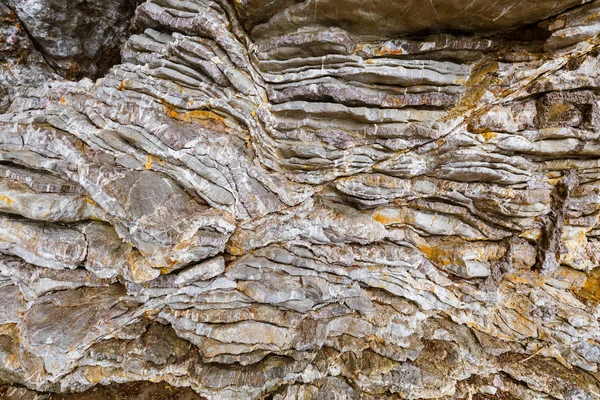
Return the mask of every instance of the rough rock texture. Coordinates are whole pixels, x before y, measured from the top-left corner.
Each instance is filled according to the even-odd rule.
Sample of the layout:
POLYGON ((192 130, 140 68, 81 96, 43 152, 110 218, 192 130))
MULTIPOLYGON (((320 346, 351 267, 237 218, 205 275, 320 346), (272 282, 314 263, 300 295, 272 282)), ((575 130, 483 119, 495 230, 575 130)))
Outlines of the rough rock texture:
POLYGON ((4 4, 0 2, 0 112, 4 113, 14 98, 24 94, 28 87, 36 86, 47 80, 58 77, 46 63, 43 57, 35 48, 25 29, 14 12, 4 4))
POLYGON ((172 398, 243 399, 599 399, 600 391, 600 1, 374 0, 150 0, 139 5, 131 22, 124 12, 132 1, 79 1, 8 1, 0 9, 0 248, 0 381, 0 396, 25 399, 163 396, 172 389, 172 398), (121 61, 97 80, 66 81, 68 65, 78 65, 89 77, 104 69, 103 49, 119 47, 119 38, 131 23, 137 28, 121 49, 121 61))
POLYGON ((104 72, 118 60, 120 47, 129 34, 130 20, 139 0, 3 0, 19 20, 21 29, 25 31, 41 53, 49 65, 59 73, 69 78, 93 77, 104 72))

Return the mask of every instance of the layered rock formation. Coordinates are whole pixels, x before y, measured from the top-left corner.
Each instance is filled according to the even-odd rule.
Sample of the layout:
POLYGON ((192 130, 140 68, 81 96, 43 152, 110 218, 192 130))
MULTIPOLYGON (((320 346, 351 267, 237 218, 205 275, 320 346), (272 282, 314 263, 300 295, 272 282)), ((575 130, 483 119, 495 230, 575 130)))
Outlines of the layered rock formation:
POLYGON ((149 0, 139 5, 131 22, 127 14, 136 2, 84 0, 72 5, 56 0, 7 1, 1 8, 0 229, 0 378, 6 398, 67 398, 65 393, 99 390, 108 397, 113 386, 142 393, 134 382, 160 382, 178 398, 237 399, 600 399, 600 259, 600 1, 370 0, 149 0), (135 28, 121 49, 121 60, 107 71, 112 55, 131 25, 135 28))

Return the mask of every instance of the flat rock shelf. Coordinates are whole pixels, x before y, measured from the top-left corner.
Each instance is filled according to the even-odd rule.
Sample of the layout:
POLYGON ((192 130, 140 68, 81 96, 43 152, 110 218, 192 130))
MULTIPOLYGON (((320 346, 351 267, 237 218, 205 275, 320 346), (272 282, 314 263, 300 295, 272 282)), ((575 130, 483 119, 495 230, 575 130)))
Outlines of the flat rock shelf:
POLYGON ((600 0, 70 0, 2 0, 0 7, 0 398, 11 400, 291 399, 600 400, 600 0))

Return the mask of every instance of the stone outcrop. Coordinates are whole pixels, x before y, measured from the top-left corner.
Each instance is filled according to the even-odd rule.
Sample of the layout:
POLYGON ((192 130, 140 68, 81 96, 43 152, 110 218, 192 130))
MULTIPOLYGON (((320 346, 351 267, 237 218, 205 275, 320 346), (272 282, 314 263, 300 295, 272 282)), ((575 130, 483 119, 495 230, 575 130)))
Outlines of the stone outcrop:
POLYGON ((0 382, 0 394, 8 398, 55 399, 171 396, 183 399, 600 399, 600 50, 600 0, 500 1, 384 0, 149 0, 138 5, 133 1, 6 0, 0 7, 0 382))
POLYGON ((132 0, 3 0, 19 21, 19 29, 26 32, 38 51, 40 51, 48 65, 61 75, 69 78, 94 77, 104 73, 119 60, 120 47, 126 40, 130 30, 130 21, 138 1, 132 0))

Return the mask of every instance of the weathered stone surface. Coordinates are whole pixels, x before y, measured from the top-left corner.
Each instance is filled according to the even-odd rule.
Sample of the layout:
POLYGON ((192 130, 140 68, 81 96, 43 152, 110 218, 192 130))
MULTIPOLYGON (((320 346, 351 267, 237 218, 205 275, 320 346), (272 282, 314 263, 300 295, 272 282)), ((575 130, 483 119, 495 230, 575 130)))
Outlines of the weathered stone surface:
POLYGON ((6 1, 0 8, 0 383, 0 397, 37 399, 162 397, 222 399, 600 399, 600 184, 600 1, 409 1, 401 2, 333 0, 149 0, 138 5, 133 19, 127 12, 135 2, 6 1), (120 47, 121 60, 106 54, 120 47))
POLYGON ((403 2, 376 0, 366 3, 359 0, 309 0, 305 1, 277 0, 240 0, 235 2, 243 23, 254 37, 276 37, 280 32, 293 33, 298 27, 331 26, 339 27, 351 33, 364 35, 391 36, 440 30, 457 31, 492 31, 504 28, 521 27, 550 17, 574 6, 589 2, 591 0, 549 0, 516 2, 511 0, 502 0, 491 2, 483 0, 448 1, 438 0, 411 0, 403 2))
POLYGON ((17 97, 30 86, 35 86, 47 80, 58 77, 46 63, 43 57, 35 48, 25 28, 16 15, 3 1, 0 5, 0 112, 5 112, 13 99, 17 97))
POLYGON ((5 0, 6 4, 14 13, 22 26, 50 66, 56 69, 58 73, 69 78, 94 77, 106 71, 114 62, 119 60, 120 45, 125 41, 129 33, 130 21, 138 0, 69 0, 5 0))

